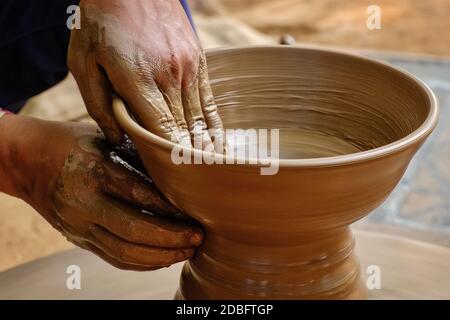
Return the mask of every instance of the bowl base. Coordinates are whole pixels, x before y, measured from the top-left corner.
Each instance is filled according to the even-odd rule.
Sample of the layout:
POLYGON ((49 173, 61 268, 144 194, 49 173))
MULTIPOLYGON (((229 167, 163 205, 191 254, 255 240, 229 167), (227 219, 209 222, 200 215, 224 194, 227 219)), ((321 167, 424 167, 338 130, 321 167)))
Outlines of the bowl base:
POLYGON ((181 276, 181 283, 174 299, 200 300, 209 299, 218 300, 293 299, 367 299, 367 290, 361 279, 359 262, 354 253, 354 238, 351 230, 347 227, 311 237, 302 238, 300 243, 286 245, 262 246, 240 243, 214 235, 208 234, 205 243, 193 259, 185 263, 181 276))

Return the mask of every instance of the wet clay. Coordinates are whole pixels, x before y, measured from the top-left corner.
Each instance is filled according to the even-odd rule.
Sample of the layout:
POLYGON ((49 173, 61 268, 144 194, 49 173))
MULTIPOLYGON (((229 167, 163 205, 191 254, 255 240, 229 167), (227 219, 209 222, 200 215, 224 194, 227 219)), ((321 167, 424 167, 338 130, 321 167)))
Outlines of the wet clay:
POLYGON ((365 286, 361 283, 359 263, 353 252, 354 240, 349 225, 369 213, 384 201, 399 181, 413 156, 437 123, 437 102, 431 91, 420 81, 405 73, 375 61, 339 52, 311 48, 291 47, 249 47, 208 51, 207 56, 211 85, 225 128, 280 128, 280 167, 277 174, 268 176, 260 175, 260 165, 174 164, 169 154, 174 144, 147 131, 134 122, 121 102, 114 101, 114 112, 119 123, 135 143, 146 169, 160 190, 170 201, 204 226, 206 234, 205 242, 193 259, 185 264, 176 298, 183 299, 361 299, 367 297, 365 286))
POLYGON ((77 142, 78 147, 71 150, 60 171, 60 177, 56 189, 51 196, 53 204, 54 227, 62 233, 69 241, 82 248, 87 249, 118 268, 143 271, 157 269, 191 257, 194 252, 191 243, 201 243, 202 234, 184 220, 174 220, 176 209, 159 196, 159 191, 132 168, 123 165, 122 160, 116 154, 112 160, 114 151, 97 135, 80 136, 77 142), (172 220, 162 218, 164 214, 171 215, 172 220), (137 209, 137 203, 144 210, 137 209), (156 216, 148 212, 160 214, 156 216))

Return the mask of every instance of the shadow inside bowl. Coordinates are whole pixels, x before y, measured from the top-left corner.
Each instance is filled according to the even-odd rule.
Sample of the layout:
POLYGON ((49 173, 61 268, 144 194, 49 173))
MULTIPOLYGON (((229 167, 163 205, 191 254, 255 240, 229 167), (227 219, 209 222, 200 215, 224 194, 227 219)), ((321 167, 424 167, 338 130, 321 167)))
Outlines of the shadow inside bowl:
MULTIPOLYGON (((212 53, 208 55, 213 92, 226 129, 279 129, 279 156, 283 159, 304 159, 339 156, 378 148, 402 139, 416 130, 423 124, 430 111, 430 98, 417 81, 401 71, 382 64, 371 61, 325 51, 299 51, 297 55, 288 50, 271 49, 261 50, 257 48, 253 50, 232 51, 219 55, 212 53)), ((247 141, 245 145, 236 142, 235 133, 230 133, 228 137, 232 148, 250 148, 247 141)))

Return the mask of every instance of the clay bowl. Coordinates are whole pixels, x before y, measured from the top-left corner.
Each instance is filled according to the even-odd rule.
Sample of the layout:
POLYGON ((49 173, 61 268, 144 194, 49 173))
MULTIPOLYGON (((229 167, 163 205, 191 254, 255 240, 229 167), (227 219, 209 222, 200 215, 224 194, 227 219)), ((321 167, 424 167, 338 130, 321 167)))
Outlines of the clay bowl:
MULTIPOLYGON (((124 105, 116 100, 114 104, 114 112, 120 124, 135 144, 149 174, 159 188, 174 204, 203 225, 207 234, 204 244, 193 259, 185 264, 177 297, 187 299, 354 299, 366 297, 366 289, 360 278, 360 266, 353 252, 354 240, 349 225, 368 214, 383 202, 400 180, 413 156, 437 124, 438 108, 436 98, 427 86, 411 75, 382 63, 341 52, 314 48, 271 46, 208 50, 207 57, 212 87, 225 128, 280 128, 280 149, 279 172, 274 175, 261 175, 262 164, 174 164, 171 160, 171 152, 175 145, 145 130, 129 116, 124 105)), ((196 149, 193 154, 202 156, 202 151, 196 149)))

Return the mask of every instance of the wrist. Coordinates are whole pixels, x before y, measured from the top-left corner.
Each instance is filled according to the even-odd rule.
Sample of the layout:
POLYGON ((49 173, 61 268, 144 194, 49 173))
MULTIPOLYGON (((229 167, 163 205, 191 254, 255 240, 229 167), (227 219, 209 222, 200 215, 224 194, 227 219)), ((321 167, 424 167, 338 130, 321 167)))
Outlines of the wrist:
POLYGON ((16 122, 15 116, 10 114, 3 110, 0 110, 0 191, 8 194, 13 196, 20 197, 20 192, 18 187, 16 183, 16 179, 14 171, 12 171, 13 163, 12 154, 14 153, 15 147, 12 140, 12 134, 10 133, 10 129, 16 122))
POLYGON ((34 152, 38 144, 38 124, 43 121, 33 118, 17 115, 4 114, 0 118, 0 191, 22 199, 28 203, 32 203, 33 191, 35 184, 34 177, 36 172, 39 170, 37 165, 39 155, 34 152))

